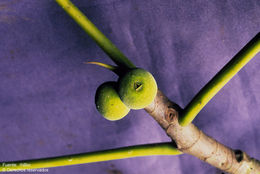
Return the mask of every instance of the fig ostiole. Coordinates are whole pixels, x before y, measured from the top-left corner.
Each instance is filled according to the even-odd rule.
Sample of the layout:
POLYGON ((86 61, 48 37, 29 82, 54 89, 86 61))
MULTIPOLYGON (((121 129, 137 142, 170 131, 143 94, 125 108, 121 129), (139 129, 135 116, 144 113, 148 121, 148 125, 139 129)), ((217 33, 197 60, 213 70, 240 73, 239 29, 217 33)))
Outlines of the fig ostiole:
POLYGON ((127 115, 130 110, 121 100, 117 92, 117 83, 115 82, 106 82, 101 85, 98 88, 96 92, 95 99, 96 108, 105 119, 112 121, 120 120, 121 119, 125 116, 127 115))
POLYGON ((118 90, 119 96, 125 105, 131 109, 140 109, 144 108, 153 102, 154 99, 157 93, 157 84, 152 74, 145 70, 144 69, 136 68, 137 69, 133 69, 128 72, 123 76, 119 78, 119 88, 118 90))

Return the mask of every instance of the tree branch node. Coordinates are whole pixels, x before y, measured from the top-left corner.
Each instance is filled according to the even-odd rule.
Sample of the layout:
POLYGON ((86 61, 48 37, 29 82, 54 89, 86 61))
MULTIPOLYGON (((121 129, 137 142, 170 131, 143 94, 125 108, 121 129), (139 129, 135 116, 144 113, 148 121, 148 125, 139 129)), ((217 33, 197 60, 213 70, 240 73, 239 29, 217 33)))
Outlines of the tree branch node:
POLYGON ((189 151, 200 139, 202 134, 202 132, 203 131, 199 130, 199 134, 197 139, 189 146, 187 147, 183 147, 179 149, 181 151, 185 153, 189 151))
POLYGON ((165 113, 165 117, 166 121, 170 124, 174 122, 176 118, 177 114, 176 110, 172 108, 168 108, 165 113))

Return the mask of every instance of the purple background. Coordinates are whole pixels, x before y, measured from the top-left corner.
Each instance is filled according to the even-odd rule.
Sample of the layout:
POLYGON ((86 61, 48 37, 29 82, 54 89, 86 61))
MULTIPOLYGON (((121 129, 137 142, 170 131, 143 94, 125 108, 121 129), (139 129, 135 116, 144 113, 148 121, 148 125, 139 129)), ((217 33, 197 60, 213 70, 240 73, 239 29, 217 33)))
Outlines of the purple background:
MULTIPOLYGON (((117 80, 115 75, 102 68, 92 65, 84 65, 83 61, 99 61, 107 63, 112 63, 103 52, 53 0, 0 0, 0 7, 0 161, 20 160, 64 155, 119 147, 131 145, 166 141, 170 140, 154 120, 142 110, 138 111, 131 111, 128 116, 118 122, 110 122, 101 117, 95 108, 94 101, 95 90, 102 83, 106 81, 117 80)), ((159 88, 172 100, 184 107, 201 88, 254 36, 260 31, 260 1, 256 0, 227 1, 223 0, 214 1, 148 0, 134 0, 130 1, 122 0, 73 0, 76 5, 138 66, 149 70, 157 80, 159 88)), ((234 77, 214 98, 201 112, 194 122, 200 129, 221 142, 233 148, 238 148, 243 150, 253 157, 260 159, 260 116, 260 53, 234 77)), ((214 168, 192 156, 183 155, 181 156, 159 156, 128 159, 49 169, 49 173, 54 174, 64 173, 91 174, 137 174, 150 173, 154 174, 169 173, 181 174, 198 173, 221 173, 214 168)))

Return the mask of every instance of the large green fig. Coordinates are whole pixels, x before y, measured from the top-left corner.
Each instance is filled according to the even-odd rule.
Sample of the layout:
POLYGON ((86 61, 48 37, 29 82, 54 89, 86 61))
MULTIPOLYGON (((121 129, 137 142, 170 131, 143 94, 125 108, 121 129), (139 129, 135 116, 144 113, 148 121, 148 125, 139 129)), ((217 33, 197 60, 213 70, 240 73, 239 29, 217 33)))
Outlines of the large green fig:
POLYGON ((130 110, 121 100, 116 90, 117 84, 116 82, 106 82, 99 86, 96 92, 95 101, 96 106, 97 110, 101 113, 101 115, 108 120, 113 121, 121 119, 125 116, 127 115, 130 110))
POLYGON ((155 80, 151 73, 143 69, 142 69, 136 68, 138 69, 133 69, 128 72, 122 77, 119 80, 119 95, 121 99, 125 105, 132 109, 141 109, 151 104, 155 97, 157 93, 157 85, 155 80))

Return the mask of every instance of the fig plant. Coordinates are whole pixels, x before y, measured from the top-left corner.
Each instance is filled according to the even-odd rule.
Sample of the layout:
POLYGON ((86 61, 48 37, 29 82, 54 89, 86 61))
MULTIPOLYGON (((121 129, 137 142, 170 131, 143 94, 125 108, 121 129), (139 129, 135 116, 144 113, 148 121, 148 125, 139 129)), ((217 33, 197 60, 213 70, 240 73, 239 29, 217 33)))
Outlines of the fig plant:
MULTIPOLYGON (((95 62, 93 63, 107 68, 119 75, 119 82, 106 82, 99 87, 96 94, 96 105, 99 112, 108 120, 117 120, 122 118, 128 113, 130 109, 140 109, 144 108, 160 125, 174 141, 173 143, 166 143, 150 144, 120 148, 103 151, 80 154, 51 158, 11 162, 5 162, 5 164, 30 163, 27 166, 13 165, 10 168, 14 170, 22 169, 45 168, 86 163, 119 159, 141 156, 158 155, 178 155, 183 153, 187 153, 193 155, 226 172, 239 174, 246 173, 260 173, 260 162, 250 157, 244 152, 232 149, 223 145, 212 138, 206 135, 195 126, 191 122, 200 111, 232 77, 256 55, 260 50, 260 32, 225 66, 211 79, 200 91, 186 107, 182 109, 176 104, 170 101, 157 87, 156 81, 150 73, 142 69, 138 68, 117 49, 115 45, 100 32, 88 19, 83 13, 68 0, 55 0, 97 43, 117 65, 117 67, 95 62)), ((0 172, 5 171, 5 167, 0 164, 0 172)))
POLYGON ((88 64, 95 64, 99 66, 103 67, 117 74, 119 78, 118 82, 107 82, 103 84, 97 89, 96 93, 95 102, 97 110, 107 119, 111 121, 118 120, 122 118, 132 109, 142 109, 152 103, 157 93, 157 84, 152 74, 145 70, 140 68, 134 68, 130 69, 128 68, 123 70, 118 67, 98 62, 85 62, 88 64))
POLYGON ((117 86, 117 83, 115 82, 106 82, 101 85, 98 88, 96 92, 95 101, 96 107, 102 116, 108 120, 113 121, 121 119, 125 116, 127 115, 130 110, 121 100, 116 90, 117 86))
POLYGON ((128 72, 122 77, 119 80, 119 95, 121 99, 129 108, 134 109, 142 109, 152 103, 157 93, 157 85, 155 80, 153 76, 147 71, 143 69, 137 68, 139 69, 133 69, 128 72))

